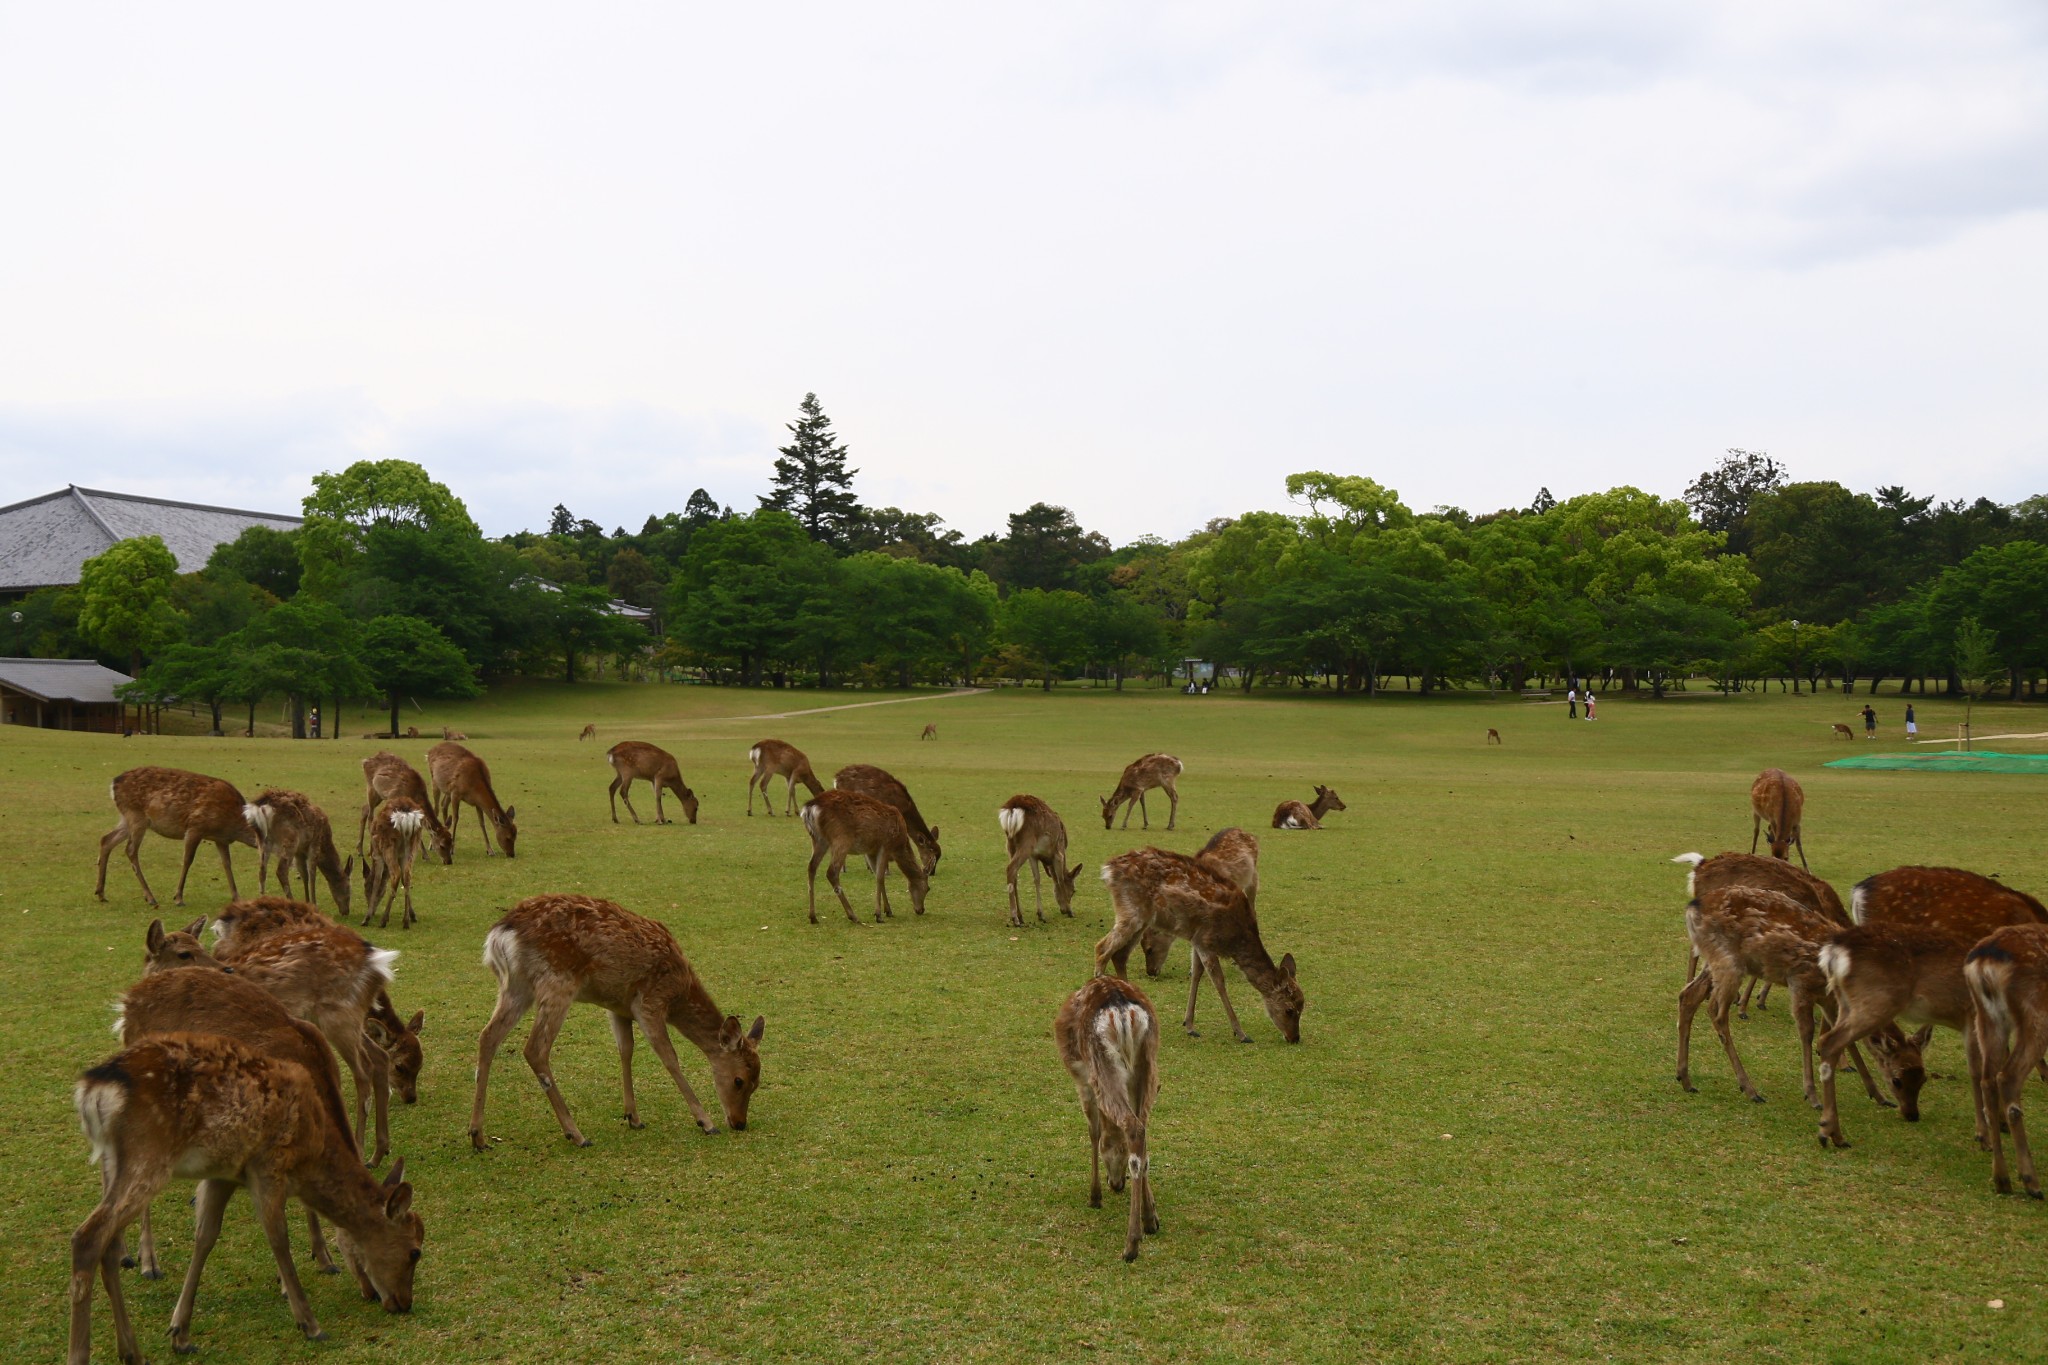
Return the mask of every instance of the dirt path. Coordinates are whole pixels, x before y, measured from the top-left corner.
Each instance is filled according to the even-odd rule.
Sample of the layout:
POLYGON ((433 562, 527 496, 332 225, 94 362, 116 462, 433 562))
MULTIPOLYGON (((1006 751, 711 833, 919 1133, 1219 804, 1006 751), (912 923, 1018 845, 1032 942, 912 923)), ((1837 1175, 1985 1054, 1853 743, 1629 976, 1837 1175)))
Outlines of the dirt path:
POLYGON ((790 718, 821 713, 890 705, 923 702, 984 694, 993 689, 981 688, 968 688, 930 696, 919 696, 810 708, 787 712, 713 718, 705 718, 728 721, 752 721, 790 718))

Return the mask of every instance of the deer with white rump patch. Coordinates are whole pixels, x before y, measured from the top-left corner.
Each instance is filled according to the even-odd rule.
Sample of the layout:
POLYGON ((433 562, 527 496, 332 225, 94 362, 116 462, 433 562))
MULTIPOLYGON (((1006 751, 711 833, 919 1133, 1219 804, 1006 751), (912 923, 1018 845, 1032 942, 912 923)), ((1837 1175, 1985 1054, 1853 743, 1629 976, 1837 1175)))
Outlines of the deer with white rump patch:
POLYGON ((2001 927, 1975 945, 1965 959, 1964 974, 1974 1001, 1984 1107, 1989 1113, 1994 1186, 2001 1193, 2012 1193, 1998 1121, 2001 1117, 2012 1133, 2021 1183, 2030 1198, 2043 1198, 2026 1131, 2022 1102, 2027 1074, 2048 1056, 2048 924, 2027 924, 2001 927))
POLYGON ((1789 850, 1796 847, 1803 867, 1807 867, 1801 836, 1804 796, 1799 783, 1781 769, 1771 768, 1763 771, 1753 782, 1750 795, 1753 812, 1753 834, 1751 854, 1755 853, 1760 834, 1767 837, 1772 857, 1789 862, 1789 850))
POLYGON ((999 823, 1005 835, 1009 857, 1006 869, 1010 910, 1009 925, 1020 927, 1024 924, 1018 888, 1018 871, 1028 862, 1031 868, 1038 921, 1045 922, 1042 906, 1041 867, 1053 880, 1057 907, 1062 914, 1071 918, 1075 879, 1082 870, 1082 865, 1066 866, 1067 838, 1063 821, 1048 804, 1034 796, 1019 793, 1005 802, 998 812, 999 823))
POLYGON ((138 850, 145 834, 152 831, 183 843, 183 861, 174 903, 182 906, 185 886, 196 850, 201 841, 215 844, 233 897, 239 897, 229 853, 231 842, 260 848, 259 837, 244 815, 245 802, 235 787, 224 780, 182 770, 140 766, 117 775, 110 784, 110 793, 121 821, 101 839, 95 898, 104 901, 108 859, 116 843, 125 841, 125 852, 150 907, 159 904, 140 868, 138 850))
POLYGON ((1119 978, 1098 976, 1069 996, 1057 1014, 1054 1029, 1059 1054, 1074 1080, 1089 1127, 1091 1154, 1090 1207, 1102 1207, 1102 1166, 1108 1164, 1111 1190, 1131 1190, 1124 1261, 1136 1260, 1143 1236, 1161 1230, 1149 1181, 1148 1120, 1159 1086, 1157 1063, 1159 1036, 1156 1013, 1141 989, 1119 978))
POLYGON ((484 1113, 490 1067, 509 1033, 529 1008, 537 1010, 524 1053, 567 1139, 579 1147, 591 1145, 576 1125, 551 1073, 552 1046, 573 1002, 592 1002, 608 1012, 620 1058, 625 1118, 630 1128, 641 1129, 632 1081, 633 1030, 636 1024, 674 1081, 703 1133, 716 1134, 718 1127, 685 1080, 667 1033, 671 1026, 702 1051, 710 1063, 720 1104, 733 1131, 745 1130, 750 1102, 761 1078, 758 1048, 766 1024, 761 1016, 746 1030, 737 1017, 722 1014, 664 925, 597 898, 575 895, 540 895, 521 901, 485 936, 484 961, 499 981, 497 1005, 479 1040, 476 1091, 469 1132, 474 1148, 485 1150, 484 1113))
POLYGON ((359 821, 358 853, 363 853, 369 820, 381 802, 396 797, 408 798, 425 813, 426 839, 443 865, 452 865, 453 833, 436 812, 434 800, 423 777, 397 754, 381 751, 361 761, 366 783, 366 794, 359 821))
POLYGON ((1311 803, 1304 803, 1294 800, 1284 801, 1276 808, 1272 822, 1273 829, 1313 830, 1322 828, 1320 820, 1328 811, 1345 811, 1346 805, 1334 791, 1317 784, 1315 800, 1311 803))
POLYGON ((1299 1023, 1305 1004, 1291 953, 1275 964, 1264 946, 1252 906, 1239 886, 1197 859, 1150 847, 1131 851, 1105 863, 1102 874, 1115 906, 1115 924, 1095 947, 1098 974, 1108 966, 1123 977, 1130 952, 1149 930, 1161 930, 1188 941, 1191 949, 1190 996, 1184 1028, 1192 1037, 1195 1006, 1205 969, 1211 979, 1238 1041, 1250 1043, 1229 1001, 1221 970, 1224 958, 1235 962, 1262 997, 1269 1016, 1287 1042, 1299 1043, 1299 1023))
POLYGON ((83 1074, 73 1100, 104 1185, 100 1202, 71 1238, 69 1365, 89 1365, 94 1272, 106 1286, 122 1361, 143 1360, 126 1308, 119 1277, 120 1236, 172 1178, 199 1178, 195 1247, 171 1324, 173 1350, 191 1351, 189 1328, 204 1262, 217 1239, 226 1203, 238 1185, 248 1187, 297 1326, 309 1340, 324 1338, 293 1266, 283 1205, 292 1194, 339 1229, 342 1249, 364 1295, 394 1314, 409 1311, 424 1232, 400 1160, 380 1184, 364 1165, 344 1126, 336 1123, 315 1079, 299 1064, 267 1056, 235 1039, 211 1034, 174 1033, 147 1038, 83 1074))
POLYGON ((384 912, 380 927, 387 927, 393 902, 403 893, 404 907, 400 928, 407 929, 417 919, 411 899, 412 873, 426 819, 426 811, 408 797, 398 796, 384 800, 371 819, 370 849, 363 866, 366 912, 362 925, 368 926, 382 901, 384 912))
POLYGON ((929 882, 898 809, 859 792, 835 790, 823 792, 803 807, 800 815, 814 845, 808 869, 810 924, 818 924, 815 908, 815 884, 819 863, 825 862, 828 883, 839 898, 850 922, 859 924, 841 884, 841 873, 848 857, 856 853, 865 856, 876 877, 876 923, 893 914, 886 892, 887 871, 893 861, 902 871, 908 883, 914 912, 922 916, 929 882))
POLYGON ((450 831, 451 841, 459 825, 461 806, 474 805, 487 857, 493 855, 492 836, 495 832, 498 848, 508 859, 513 858, 517 833, 514 807, 501 806, 492 786, 489 768, 482 759, 459 744, 448 740, 428 750, 428 774, 435 807, 450 831))
POLYGON ((670 823, 663 810, 663 791, 674 792, 689 824, 697 824, 699 800, 682 778, 677 760, 672 754, 652 744, 638 741, 623 741, 607 751, 606 757, 615 774, 609 789, 612 822, 617 824, 616 807, 618 800, 624 800, 635 824, 643 823, 630 802, 630 786, 634 780, 644 780, 654 788, 657 823, 670 823))
POLYGON ((940 855, 937 827, 927 825, 905 785, 886 770, 868 764, 854 764, 841 768, 834 776, 834 789, 857 792, 895 808, 902 816, 909 835, 924 860, 924 870, 927 878, 934 874, 940 855))
POLYGON ((749 787, 747 814, 751 818, 754 793, 757 787, 766 802, 765 813, 773 815, 772 799, 769 794, 769 783, 773 777, 783 777, 786 783, 786 815, 795 813, 794 787, 801 782, 814 798, 824 791, 804 753, 793 746, 777 739, 763 739, 749 749, 749 761, 754 765, 749 787))
POLYGON ((1124 769, 1116 788, 1109 797, 1100 799, 1106 830, 1113 828, 1114 815, 1119 806, 1125 806, 1124 827, 1128 827, 1129 807, 1133 805, 1141 812, 1143 828, 1149 829, 1149 814, 1145 807, 1144 794, 1155 787, 1164 790, 1171 801, 1167 830, 1173 830, 1177 816, 1177 792, 1175 781, 1184 770, 1181 761, 1170 755, 1154 752, 1134 761, 1124 769))
MULTIPOLYGON (((1709 858, 1694 851, 1674 857, 1671 862, 1688 865, 1688 899, 1697 899, 1717 891, 1739 886, 1774 891, 1791 898, 1808 910, 1824 917, 1843 928, 1853 923, 1834 889, 1825 881, 1780 859, 1728 851, 1709 858)), ((1750 996, 1757 984, 1753 977, 1737 1009, 1737 1017, 1747 1020, 1750 996)), ((1698 954, 1690 950, 1686 978, 1691 981, 1699 972, 1698 954)), ((1766 1004, 1772 984, 1766 980, 1758 1008, 1766 1004)))
POLYGON ((267 891, 267 875, 270 861, 275 859, 282 894, 291 894, 290 873, 297 871, 304 900, 318 904, 312 874, 317 870, 329 886, 341 918, 350 915, 352 860, 345 865, 334 843, 330 821, 324 811, 301 792, 269 788, 244 807, 244 818, 257 831, 259 842, 259 892, 267 891))

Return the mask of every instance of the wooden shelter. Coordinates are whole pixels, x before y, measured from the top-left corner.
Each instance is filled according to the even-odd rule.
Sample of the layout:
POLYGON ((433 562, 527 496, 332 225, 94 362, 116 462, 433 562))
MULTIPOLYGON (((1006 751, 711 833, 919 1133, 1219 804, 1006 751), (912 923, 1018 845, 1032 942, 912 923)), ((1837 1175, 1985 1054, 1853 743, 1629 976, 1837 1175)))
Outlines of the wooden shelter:
POLYGON ((115 696, 114 689, 133 680, 92 660, 0 658, 0 723, 45 728, 118 734, 124 730, 127 705, 115 696))

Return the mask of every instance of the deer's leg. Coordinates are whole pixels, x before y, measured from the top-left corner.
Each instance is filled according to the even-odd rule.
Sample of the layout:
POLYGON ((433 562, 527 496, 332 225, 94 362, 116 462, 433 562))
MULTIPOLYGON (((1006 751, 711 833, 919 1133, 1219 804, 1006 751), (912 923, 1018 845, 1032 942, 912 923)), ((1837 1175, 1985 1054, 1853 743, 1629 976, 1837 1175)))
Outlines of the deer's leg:
POLYGON ((683 1074, 669 1036, 665 1016, 644 1010, 637 1017, 643 1034, 678 1088, 701 1131, 709 1136, 719 1133, 718 1124, 701 1103, 683 1074))
POLYGON ((2025 1085, 2029 1072, 2039 1065, 2048 1051, 2048 1024, 2035 1014, 2021 1020, 2012 1054, 2001 1072, 1992 1074, 1986 1061, 1987 1075, 1998 1074, 2003 1115, 2012 1133, 2021 1182, 2029 1196, 2036 1199, 2043 1198, 2026 1132, 2022 1106, 2025 1085))
POLYGON ((483 1124, 487 1089, 491 1065, 506 1038, 533 1002, 531 991, 523 980, 515 979, 501 982, 499 997, 492 1016, 479 1036, 475 1094, 469 1132, 473 1148, 480 1151, 487 1147, 483 1124))
POLYGON ((635 1045, 632 1019, 607 1011, 607 1018, 611 1026, 620 1059, 624 1113, 629 1128, 637 1130, 644 1126, 637 1113, 637 1105, 632 1076, 632 1064, 635 1045))
MULTIPOLYGON (((608 789, 611 823, 618 823, 616 812, 617 802, 616 798, 620 787, 620 780, 615 776, 608 789)), ((630 813, 631 809, 629 801, 628 806, 630 813)))
MULTIPOLYGON (((2000 1125, 1995 1103, 1984 1085, 1987 1074, 1979 1044, 1980 1040, 1979 1030, 1967 1026, 1964 1032, 1966 1047, 1966 1062, 1968 1066, 1975 1112, 1976 1138, 1981 1148, 1988 1147, 2000 1125)), ((1999 1041, 2002 1050, 2006 1044, 2002 1034, 1999 1041)))
POLYGON ((204 1265, 218 1238, 225 1209, 236 1187, 227 1181, 206 1180, 199 1183, 195 1200, 196 1209, 194 1241, 186 1275, 171 1320, 170 1333, 175 1354, 190 1354, 194 1349, 190 1340, 190 1325, 196 1305, 196 1295, 204 1265))
MULTIPOLYGON (((2007 1041, 2003 1030, 1981 1011, 1974 1011, 1968 1029, 1971 1040, 1971 1052, 1980 1064, 1973 1076, 1976 1107, 1980 1115, 1987 1109, 1996 1115, 2002 1111, 2003 1080, 2007 1054, 2007 1041)), ((1993 1183, 2000 1194, 2011 1194, 2012 1186, 2006 1163, 1999 1121, 1991 1122, 1988 1146, 1993 1158, 1993 1183)), ((1980 1131, 1980 1145, 1984 1139, 1980 1131)))
MULTIPOLYGON (((636 825, 643 823, 630 799, 631 779, 622 779, 619 786, 619 797, 626 805, 636 825)), ((659 784, 656 784, 656 795, 658 823, 661 809, 659 784)))
POLYGON ((103 1192, 102 1199, 72 1236, 72 1272, 70 1286, 69 1365, 89 1365, 90 1307, 96 1273, 106 1287, 114 1321, 120 1358, 125 1362, 140 1362, 142 1358, 126 1308, 120 1282, 120 1236, 165 1182, 169 1172, 122 1171, 103 1192))
POLYGON ((410 859, 401 870, 399 876, 399 883, 404 899, 404 912, 402 920, 402 928, 408 928, 418 918, 414 910, 411 894, 412 881, 410 859))
POLYGON ((876 914, 876 922, 880 923, 886 915, 893 918, 893 910, 889 904, 886 888, 886 882, 890 858, 885 854, 877 858, 872 856, 869 860, 875 878, 876 914))
MULTIPOLYGON (((841 883, 841 873, 847 856, 842 853, 833 856, 827 864, 826 875, 829 884, 841 902, 849 921, 857 924, 861 923, 852 910, 841 883)), ((879 923, 881 917, 879 909, 876 918, 879 923)))
MULTIPOLYGON (((1143 789, 1137 795, 1136 804, 1141 815, 1141 828, 1149 831, 1149 813, 1146 802, 1146 793, 1143 789)), ((1127 828, 1128 812, 1127 810, 1125 825, 1127 828)))
POLYGON ((535 1020, 524 1051, 525 1058, 549 1101, 566 1138, 578 1147, 588 1147, 591 1143, 578 1129, 552 1075, 550 1062, 552 1045, 573 1001, 573 993, 565 989, 556 989, 540 995, 536 1002, 535 1020))
MULTIPOLYGON (((259 886, 259 894, 265 894, 267 890, 267 876, 272 851, 267 840, 260 840, 258 846, 259 886)), ((289 870, 284 864, 284 858, 280 855, 278 859, 281 893, 288 896, 292 893, 289 879, 289 870)))
MULTIPOLYGON (((1038 922, 1042 924, 1046 922, 1043 912, 1042 891, 1042 873, 1040 860, 1033 856, 1029 861, 1034 887, 1034 904, 1038 922)), ((1021 925, 1021 907, 1017 909, 1016 922, 1021 925)), ((1013 872, 1012 876, 1013 900, 1015 899, 1014 890, 1015 881, 1013 872)))
POLYGON ((1146 1214, 1148 1203, 1145 1193, 1146 1162, 1143 1136, 1139 1133, 1131 1142, 1126 1158, 1130 1200, 1126 1243, 1123 1258, 1128 1264, 1137 1258, 1147 1220, 1146 1214))
POLYGON ((1211 981, 1222 1004, 1234 1035, 1240 1043, 1250 1043, 1254 1040, 1244 1032, 1229 1000, 1224 980, 1223 962, 1221 957, 1212 954, 1209 959, 1207 975, 1211 981))
POLYGON ((1846 1148, 1850 1146, 1841 1129, 1835 1087, 1835 1075, 1844 1051, 1888 1022, 1896 1012, 1892 999, 1873 995, 1866 999, 1860 998, 1841 1005, 1836 1022, 1817 1040, 1818 1072, 1822 1090, 1822 1113, 1818 1136, 1822 1147, 1846 1148))
POLYGON ((1015 927, 1022 927, 1021 904, 1018 887, 1018 874, 1023 861, 1021 850, 1012 852, 1006 867, 1006 879, 1008 892, 1009 912, 1008 925, 1015 927))
POLYGON ((1130 951, 1143 932, 1143 923, 1117 905, 1115 920, 1111 929, 1095 946, 1096 975, 1103 975, 1105 962, 1112 965, 1116 976, 1125 976, 1130 951))
POLYGON ((748 784, 747 815, 750 819, 752 812, 752 804, 757 786, 760 782, 762 774, 757 770, 750 779, 748 784))
POLYGON ((286 1215, 286 1183, 282 1176, 259 1171, 253 1167, 249 1170, 249 1191, 266 1239, 272 1251, 293 1318, 309 1341, 325 1340, 296 1272, 289 1240, 286 1215))
POLYGON ((1803 849, 1803 841, 1800 832, 1795 829, 1793 837, 1793 843, 1799 855, 1803 870, 1810 870, 1803 849))
POLYGON ((1751 854, 1754 855, 1758 846, 1759 838, 1762 826, 1762 814, 1753 812, 1753 833, 1751 854))
MULTIPOLYGON (((1177 791, 1175 785, 1169 781, 1161 785, 1169 797, 1170 805, 1169 821, 1167 828, 1172 831, 1175 827, 1177 818, 1177 791)), ((1311 828, 1321 827, 1311 820, 1311 828)))
POLYGON ((1085 1115, 1089 1125, 1089 1144, 1091 1159, 1091 1179, 1089 1203, 1091 1208, 1100 1208, 1102 1201, 1101 1177, 1100 1173, 1102 1122, 1098 1106, 1088 1082, 1080 1082, 1076 1084, 1080 1092, 1085 1115))
POLYGON ((382 1163, 390 1150, 388 1112, 390 1087, 388 1055, 382 1046, 369 1039, 360 1024, 344 1017, 335 1022, 331 1030, 321 1029, 330 1039, 338 1036, 349 1039, 351 1047, 337 1049, 356 1078, 358 1142, 364 1147, 364 1099, 366 1092, 370 1097, 375 1127, 375 1151, 367 1164, 374 1166, 382 1163))
POLYGON ((239 893, 234 875, 228 840, 221 839, 214 841, 223 865, 224 873, 229 884, 231 900, 240 900, 239 893))
POLYGON ((818 922, 815 909, 815 885, 818 867, 825 857, 826 849, 822 844, 814 844, 814 850, 807 872, 809 900, 809 922, 815 926, 818 922))
POLYGON ((1194 1021, 1200 986, 1204 973, 1204 962, 1202 952, 1191 944, 1190 990, 1187 1010, 1183 1023, 1184 1029, 1191 1038, 1200 1036, 1194 1025, 1194 1021))
MULTIPOLYGON (((127 823, 125 815, 114 829, 104 836, 100 842, 98 873, 94 895, 100 902, 105 900, 105 884, 108 861, 115 843, 127 833, 127 823)), ((152 896, 150 903, 155 904, 152 896)))
POLYGON ((1691 978, 1678 995, 1678 1056, 1677 1081, 1687 1093, 1696 1093, 1697 1088, 1692 1082, 1689 1069, 1690 1035, 1695 1014, 1700 1004, 1704 1002, 1712 991, 1712 974, 1707 971, 1700 971, 1691 978))
POLYGON ((314 1261, 317 1271, 322 1274, 339 1274, 339 1269, 333 1260, 318 1216, 310 1207, 305 1209, 310 1253, 314 1261))
POLYGON ((1723 1046, 1738 1084, 1745 1096, 1755 1102, 1762 1103, 1765 1098, 1758 1092, 1742 1064, 1734 1044, 1729 1019, 1734 998, 1742 983, 1742 974, 1738 969, 1722 975, 1716 974, 1708 1006, 1712 1023, 1723 1046))
POLYGON ((1802 1090, 1806 1103, 1812 1108, 1819 1109, 1819 1098, 1815 1083, 1812 1054, 1815 1001, 1795 980, 1788 987, 1792 996, 1792 1010, 1796 1029, 1800 1038, 1802 1058, 1802 1090))
POLYGON ((791 774, 786 777, 786 803, 785 812, 786 816, 795 814, 796 808, 794 797, 795 776, 791 774))

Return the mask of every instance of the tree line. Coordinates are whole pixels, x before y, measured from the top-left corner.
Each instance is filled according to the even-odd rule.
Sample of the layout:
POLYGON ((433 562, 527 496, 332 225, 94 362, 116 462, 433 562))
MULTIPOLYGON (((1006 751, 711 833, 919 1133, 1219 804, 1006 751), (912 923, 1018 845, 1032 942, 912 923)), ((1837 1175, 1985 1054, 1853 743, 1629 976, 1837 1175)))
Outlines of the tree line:
POLYGON ((1119 548, 1045 501, 1010 515, 1005 533, 968 541, 936 515, 861 504, 848 449, 813 395, 806 396, 755 509, 737 513, 698 489, 680 510, 609 531, 557 504, 542 531, 486 539, 452 491, 407 461, 365 461, 315 479, 297 532, 253 528, 185 576, 153 538, 123 542, 89 563, 79 585, 25 598, 12 653, 97 653, 138 673, 137 697, 176 697, 222 709, 283 695, 296 715, 321 698, 380 696, 396 729, 401 697, 470 695, 486 678, 602 670, 741 685, 895 686, 1002 678, 1050 686, 1067 679, 1176 678, 1185 661, 1206 660, 1241 687, 1319 688, 1370 695, 1398 683, 1425 696, 1454 687, 1520 688, 1588 677, 1655 691, 1701 675, 1723 686, 1963 688, 1991 679, 2011 698, 2040 696, 2048 664, 2048 499, 1936 503, 1894 487, 1861 494, 1834 483, 1796 482, 1766 453, 1732 450, 1673 500, 1626 488, 1475 514, 1451 506, 1417 512, 1372 477, 1303 471, 1284 481, 1295 510, 1222 518, 1175 542, 1148 536, 1119 548))

